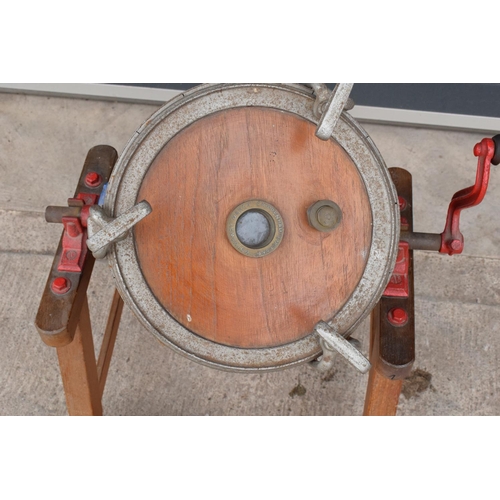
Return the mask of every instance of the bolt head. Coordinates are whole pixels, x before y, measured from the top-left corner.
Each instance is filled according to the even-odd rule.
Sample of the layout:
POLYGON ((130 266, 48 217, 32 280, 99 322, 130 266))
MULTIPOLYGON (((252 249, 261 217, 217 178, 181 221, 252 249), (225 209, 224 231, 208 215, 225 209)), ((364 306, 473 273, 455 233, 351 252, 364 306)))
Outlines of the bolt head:
POLYGON ((89 172, 86 176, 85 180, 85 184, 90 187, 98 187, 101 183, 101 176, 96 172, 89 172))
POLYGON ((456 239, 451 241, 450 246, 453 250, 457 251, 461 249, 462 248, 462 244, 460 240, 456 239))
POLYGON ((71 287, 69 280, 63 277, 59 277, 54 279, 51 285, 51 288, 54 293, 59 294, 63 294, 69 291, 71 287))
POLYGON ((388 312, 388 319, 391 324, 395 326, 404 326, 408 321, 408 315, 406 311, 404 309, 400 308, 395 308, 388 312))
POLYGON ((309 224, 315 229, 322 232, 328 232, 333 230, 341 223, 342 217, 342 212, 339 206, 330 200, 320 200, 308 208, 307 213, 309 224))
POLYGON ((332 228, 336 225, 337 221, 337 217, 335 211, 332 207, 328 206, 322 206, 318 211, 316 215, 319 223, 326 228, 332 228))

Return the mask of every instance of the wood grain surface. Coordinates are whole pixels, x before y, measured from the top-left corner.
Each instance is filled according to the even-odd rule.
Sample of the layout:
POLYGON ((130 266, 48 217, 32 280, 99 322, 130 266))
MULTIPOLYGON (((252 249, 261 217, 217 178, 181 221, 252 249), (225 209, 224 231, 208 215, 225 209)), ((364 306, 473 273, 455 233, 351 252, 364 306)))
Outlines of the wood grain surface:
POLYGON ((245 348, 279 346, 299 339, 309 334, 319 319, 328 320, 343 306, 357 285, 365 267, 371 242, 371 211, 364 185, 354 164, 344 150, 334 141, 322 141, 315 137, 315 125, 295 115, 274 109, 253 107, 234 109, 209 115, 183 130, 168 143, 152 163, 141 187, 137 200, 148 200, 154 212, 135 227, 136 250, 143 274, 156 298, 177 321, 196 334, 222 344, 245 348), (276 251, 262 258, 250 258, 239 253, 230 245, 225 229, 227 217, 236 206, 251 199, 260 199, 272 204, 282 215, 285 228, 283 241, 276 251), (322 233, 310 227, 307 218, 307 208, 320 199, 329 199, 338 204, 344 213, 341 225, 331 233, 322 233))
POLYGON ((369 377, 363 415, 366 416, 395 416, 397 413, 398 404, 403 382, 403 380, 390 380, 373 368, 370 372, 369 377))
POLYGON ((95 416, 102 415, 102 393, 99 386, 97 366, 95 358, 94 347, 87 296, 83 293, 84 299, 80 314, 78 323, 73 341, 67 346, 57 348, 57 352, 66 399, 68 413, 72 416, 95 416))

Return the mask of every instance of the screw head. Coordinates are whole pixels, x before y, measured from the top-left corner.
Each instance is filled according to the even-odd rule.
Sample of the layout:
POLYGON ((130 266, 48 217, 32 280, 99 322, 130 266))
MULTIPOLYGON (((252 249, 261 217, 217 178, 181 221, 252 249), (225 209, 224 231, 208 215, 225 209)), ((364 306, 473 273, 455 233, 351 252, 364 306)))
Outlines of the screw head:
POLYGON ((70 290, 71 286, 71 284, 68 279, 67 279, 63 277, 59 277, 54 279, 51 285, 51 288, 54 293, 58 294, 62 294, 66 293, 70 290))
POLYGON ((96 172, 90 172, 86 175, 85 180, 85 184, 89 187, 98 187, 101 183, 101 176, 96 172))
POLYGON ((395 308, 388 312, 388 320, 392 325, 397 326, 404 326, 408 321, 408 315, 406 311, 404 309, 400 308, 395 308))

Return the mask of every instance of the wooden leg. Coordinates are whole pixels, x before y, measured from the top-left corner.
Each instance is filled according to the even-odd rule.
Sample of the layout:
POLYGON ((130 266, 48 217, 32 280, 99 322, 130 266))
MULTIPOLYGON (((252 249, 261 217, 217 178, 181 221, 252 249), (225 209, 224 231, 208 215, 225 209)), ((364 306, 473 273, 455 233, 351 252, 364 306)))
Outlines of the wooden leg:
MULTIPOLYGON (((380 348, 379 350, 381 331, 381 311, 382 307, 381 300, 372 312, 371 319, 370 346, 370 360, 373 368, 370 370, 363 416, 395 416, 397 412, 397 408, 402 386, 402 380, 391 379, 387 373, 381 373, 378 368, 380 365, 380 348)), ((385 333, 382 332, 382 338, 385 333)))
POLYGON ((385 416, 393 418, 398 410, 399 396, 401 393, 401 388, 403 384, 403 380, 389 380, 375 370, 371 370, 368 382, 368 390, 366 395, 364 416, 379 417, 385 416))
POLYGON ((68 411, 69 415, 84 415, 95 416, 102 415, 102 396, 104 389, 123 308, 123 301, 117 290, 115 291, 99 356, 98 362, 96 363, 87 297, 85 297, 73 341, 68 345, 57 349, 62 378, 66 397, 68 411))
MULTIPOLYGON (((414 302, 413 269, 413 252, 401 242, 396 267, 391 279, 391 285, 386 290, 383 296, 372 312, 371 319, 370 352, 370 360, 372 367, 370 371, 364 410, 365 416, 392 416, 396 414, 403 381, 410 373, 415 357, 414 302), (407 279, 407 290, 403 293, 405 281, 407 279)), ((410 232, 413 228, 412 203, 412 186, 410 173, 402 169, 389 169, 400 199, 402 227, 410 232)))
POLYGON ((364 416, 396 416, 403 380, 390 380, 376 370, 370 370, 367 392, 364 409, 364 416))
POLYGON ((99 383, 99 385, 101 396, 104 391, 108 371, 112 355, 123 308, 123 300, 117 290, 115 290, 106 328, 97 364, 97 368, 99 383))
POLYGON ((68 345, 57 349, 62 378, 66 397, 68 411, 69 415, 81 416, 102 415, 101 391, 99 385, 98 375, 94 349, 87 297, 85 297, 73 341, 68 345))

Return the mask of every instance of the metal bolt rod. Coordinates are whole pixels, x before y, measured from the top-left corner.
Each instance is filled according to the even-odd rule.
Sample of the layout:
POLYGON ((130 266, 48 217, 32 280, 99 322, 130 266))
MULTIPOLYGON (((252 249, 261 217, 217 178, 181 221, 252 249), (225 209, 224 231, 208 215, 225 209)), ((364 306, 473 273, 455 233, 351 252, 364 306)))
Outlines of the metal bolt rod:
POLYGON ((46 222, 51 223, 62 223, 63 217, 79 217, 82 209, 82 207, 69 207, 51 206, 47 206, 45 213, 45 218, 46 222))
POLYGON ((370 370, 371 366, 370 362, 347 340, 326 323, 324 321, 320 321, 315 327, 315 331, 325 340, 330 347, 338 351, 350 363, 362 373, 366 373, 370 370))
POLYGON ((442 239, 440 234, 428 233, 421 233, 404 231, 400 233, 400 240, 408 243, 411 250, 422 250, 435 251, 439 252, 441 247, 441 243, 442 239))

